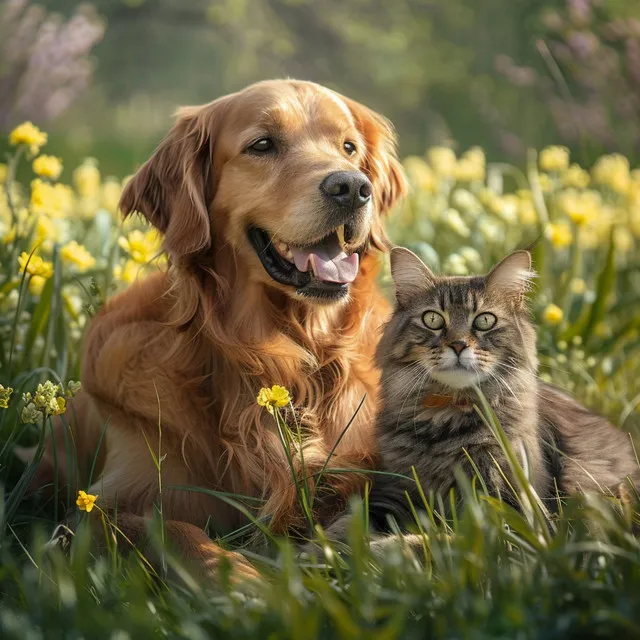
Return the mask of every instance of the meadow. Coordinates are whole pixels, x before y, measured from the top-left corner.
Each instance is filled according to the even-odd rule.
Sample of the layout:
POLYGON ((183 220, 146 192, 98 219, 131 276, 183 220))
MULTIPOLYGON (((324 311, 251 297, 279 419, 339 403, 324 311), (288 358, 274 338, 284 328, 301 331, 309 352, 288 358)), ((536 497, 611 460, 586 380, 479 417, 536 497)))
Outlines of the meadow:
MULTIPOLYGON (((372 638, 585 638, 640 637, 640 541, 633 533, 640 520, 635 497, 583 496, 565 500, 550 520, 535 503, 525 473, 517 473, 524 507, 521 513, 483 494, 480 483, 462 482, 470 506, 445 522, 437 505, 427 499, 415 525, 424 542, 419 558, 399 542, 380 557, 367 545, 365 518, 355 518, 349 553, 328 544, 324 563, 298 560, 289 541, 271 537, 267 523, 257 522, 219 542, 234 547, 256 526, 270 540, 271 552, 263 557, 247 551, 264 575, 263 584, 237 589, 224 575, 216 587, 196 583, 169 550, 163 550, 166 571, 153 572, 142 555, 94 552, 85 520, 103 517, 99 505, 56 487, 53 501, 24 495, 36 464, 25 465, 15 454, 16 447, 41 445, 53 416, 64 411, 67 400, 77 392, 84 329, 108 297, 166 263, 158 234, 138 219, 120 220, 116 207, 125 179, 103 176, 94 158, 72 168, 46 153, 47 134, 26 122, 10 133, 7 164, 0 164, 0 637, 5 638, 372 638), (70 554, 44 545, 66 510, 74 511, 80 524, 70 554)), ((441 146, 404 160, 412 192, 386 221, 390 239, 417 252, 435 271, 453 274, 482 273, 514 248, 532 247, 537 278, 530 302, 539 328, 540 377, 567 390, 633 436, 640 425, 640 169, 633 170, 624 155, 604 155, 588 168, 573 162, 566 147, 556 146, 530 152, 525 168, 487 161, 480 147, 458 152, 441 146)), ((380 285, 390 292, 387 264, 380 285)))

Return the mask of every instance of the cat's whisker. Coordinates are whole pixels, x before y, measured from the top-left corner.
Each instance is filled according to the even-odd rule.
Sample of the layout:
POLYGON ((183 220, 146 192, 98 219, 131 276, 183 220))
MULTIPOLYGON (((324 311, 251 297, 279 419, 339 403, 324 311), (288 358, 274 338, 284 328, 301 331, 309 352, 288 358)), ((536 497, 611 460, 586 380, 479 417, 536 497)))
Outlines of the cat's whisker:
MULTIPOLYGON (((413 417, 414 429, 417 433, 416 421, 418 401, 422 398, 418 393, 415 399, 413 411, 413 417)), ((435 365, 425 371, 421 378, 420 382, 420 386, 423 386, 426 381, 428 380, 430 372, 432 371, 435 365)))
MULTIPOLYGON (((415 388, 423 384, 433 367, 425 371, 421 374, 410 388, 406 395, 398 413, 396 424, 396 427, 398 427, 407 401, 408 401, 415 388)), ((422 362, 418 361, 419 368, 422 368, 424 371, 424 366, 422 362)), ((414 414, 414 423, 415 421, 415 412, 414 414)))
POLYGON ((498 375, 498 379, 500 383, 504 385, 508 391, 509 391, 520 408, 522 408, 522 404, 519 397, 518 396, 512 388, 510 384, 501 376, 498 375))
POLYGON ((522 367, 519 367, 512 364, 508 364, 507 362, 499 362, 497 367, 503 367, 512 370, 518 371, 522 371, 522 367))
POLYGON ((502 386, 510 393, 521 408, 523 407, 519 399, 513 390, 510 386, 502 377, 495 374, 490 370, 486 371, 490 377, 495 380, 498 385, 498 387, 502 386))

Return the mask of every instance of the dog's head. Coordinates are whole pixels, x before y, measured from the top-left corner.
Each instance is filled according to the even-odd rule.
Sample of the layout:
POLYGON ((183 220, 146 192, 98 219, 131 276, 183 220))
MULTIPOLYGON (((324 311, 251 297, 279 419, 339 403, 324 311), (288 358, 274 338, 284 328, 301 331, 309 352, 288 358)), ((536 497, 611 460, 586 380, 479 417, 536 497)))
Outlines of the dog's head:
POLYGON ((164 247, 176 264, 192 262, 230 245, 236 255, 234 260, 253 279, 316 303, 343 300, 358 274, 360 257, 372 246, 382 249, 385 241, 380 218, 405 191, 405 177, 395 154, 395 138, 389 122, 369 109, 317 84, 295 81, 269 81, 252 85, 244 90, 199 107, 187 107, 179 110, 177 122, 163 142, 126 186, 120 204, 124 215, 138 211, 164 234, 164 247))

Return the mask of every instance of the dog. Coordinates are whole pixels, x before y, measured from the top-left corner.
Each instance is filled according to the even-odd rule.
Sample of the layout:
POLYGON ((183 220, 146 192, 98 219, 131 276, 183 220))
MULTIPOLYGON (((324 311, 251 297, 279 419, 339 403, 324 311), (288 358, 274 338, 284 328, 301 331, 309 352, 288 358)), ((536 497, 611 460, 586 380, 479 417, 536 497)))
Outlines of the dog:
MULTIPOLYGON (((288 388, 304 438, 302 449, 306 479, 321 471, 334 448, 321 488, 317 487, 320 519, 340 511, 348 495, 363 487, 362 473, 331 473, 331 469, 369 469, 375 464, 376 452, 372 426, 379 378, 372 358, 381 326, 390 311, 376 284, 382 252, 387 248, 382 219, 406 190, 406 179, 396 154, 394 130, 388 121, 368 108, 316 83, 290 80, 263 81, 202 106, 180 108, 175 124, 150 158, 126 184, 119 206, 123 215, 141 214, 161 233, 169 266, 110 299, 89 325, 83 361, 82 389, 48 445, 38 475, 40 481, 53 472, 53 449, 57 447, 58 473, 72 472, 59 480, 99 495, 98 505, 105 511, 117 508, 118 525, 134 540, 145 535, 145 519, 161 498, 167 535, 202 574, 214 573, 222 556, 244 561, 216 545, 202 529, 206 525, 219 536, 246 524, 245 515, 217 495, 170 487, 193 487, 248 496, 247 504, 277 535, 300 531, 304 524, 289 463, 273 417, 255 402, 260 388, 278 384, 288 388), (65 461, 66 429, 71 429, 78 463, 71 468, 65 461), (92 486, 83 484, 96 457, 92 486), (161 461, 161 494, 158 470, 150 451, 161 461), (365 402, 345 432, 363 398, 365 402)), ((301 472, 301 456, 293 450, 294 471, 301 472)))

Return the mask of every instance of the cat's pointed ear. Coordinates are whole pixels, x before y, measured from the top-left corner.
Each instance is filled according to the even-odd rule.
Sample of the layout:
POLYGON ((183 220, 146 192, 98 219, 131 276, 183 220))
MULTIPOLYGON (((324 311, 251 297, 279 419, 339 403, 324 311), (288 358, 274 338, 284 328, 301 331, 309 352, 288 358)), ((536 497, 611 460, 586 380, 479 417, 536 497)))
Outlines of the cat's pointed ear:
POLYGON ((418 256, 408 249, 401 247, 392 247, 390 259, 391 267, 391 274, 394 281, 397 301, 400 307, 406 307, 419 295, 425 292, 434 286, 436 278, 432 272, 422 261, 418 256))
POLYGON ((532 270, 531 263, 531 256, 528 251, 521 250, 513 253, 505 258, 491 270, 487 277, 487 288, 488 292, 507 297, 518 304, 522 304, 525 294, 530 287, 535 274, 532 270))

